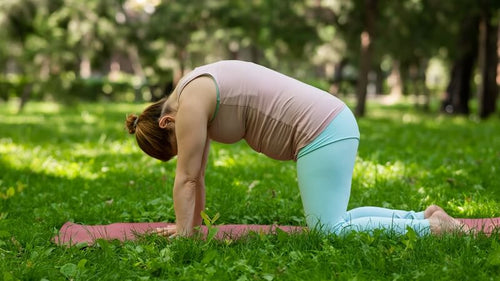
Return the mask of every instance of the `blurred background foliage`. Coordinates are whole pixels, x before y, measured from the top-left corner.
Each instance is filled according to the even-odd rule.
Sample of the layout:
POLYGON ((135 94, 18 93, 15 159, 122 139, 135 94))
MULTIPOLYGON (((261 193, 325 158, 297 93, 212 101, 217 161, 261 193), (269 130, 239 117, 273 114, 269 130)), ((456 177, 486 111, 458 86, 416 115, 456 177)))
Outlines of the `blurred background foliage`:
POLYGON ((154 101, 171 91, 181 76, 196 66, 223 59, 238 59, 252 61, 275 69, 338 95, 356 100, 356 115, 364 116, 366 97, 381 97, 387 102, 395 102, 406 96, 427 110, 432 99, 440 101, 440 111, 455 114, 469 114, 470 98, 477 98, 477 112, 483 119, 495 112, 500 80, 498 73, 500 1, 488 0, 469 1, 407 0, 198 0, 1 0, 0 5, 0 100, 18 99, 20 112, 28 100, 53 100, 70 104, 79 100, 102 101, 154 101))

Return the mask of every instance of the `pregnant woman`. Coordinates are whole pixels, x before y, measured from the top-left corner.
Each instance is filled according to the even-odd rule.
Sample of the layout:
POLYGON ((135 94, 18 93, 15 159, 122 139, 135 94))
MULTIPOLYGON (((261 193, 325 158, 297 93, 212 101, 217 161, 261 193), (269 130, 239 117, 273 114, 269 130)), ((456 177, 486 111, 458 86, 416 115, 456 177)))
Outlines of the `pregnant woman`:
POLYGON ((177 155, 177 162, 173 193, 176 227, 158 229, 157 233, 167 236, 181 235, 189 237, 202 222, 201 213, 205 205, 205 183, 204 178, 211 141, 231 144, 244 139, 252 149, 274 159, 296 161, 299 187, 308 227, 339 234, 349 230, 369 231, 378 227, 404 234, 409 226, 421 235, 441 233, 461 229, 462 225, 437 206, 431 206, 422 212, 404 211, 373 207, 362 207, 347 211, 350 194, 352 174, 360 136, 355 118, 347 106, 339 99, 323 91, 275 71, 253 63, 241 61, 222 61, 198 67, 183 77, 171 95, 149 106, 139 116, 129 115, 126 121, 129 132, 135 135, 139 146, 147 154, 164 162, 177 155))

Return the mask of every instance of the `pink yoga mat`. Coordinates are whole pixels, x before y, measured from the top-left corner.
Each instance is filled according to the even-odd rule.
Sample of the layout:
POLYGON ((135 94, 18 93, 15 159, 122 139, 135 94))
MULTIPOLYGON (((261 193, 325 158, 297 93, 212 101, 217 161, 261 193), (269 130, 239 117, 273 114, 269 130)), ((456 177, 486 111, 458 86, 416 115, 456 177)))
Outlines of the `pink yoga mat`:
MULTIPOLYGON (((58 235, 53 238, 54 242, 59 245, 75 245, 81 243, 86 243, 91 246, 98 239, 112 240, 116 239, 121 241, 130 240, 135 240, 140 235, 145 235, 159 227, 166 227, 174 224, 172 223, 163 223, 159 222, 151 223, 115 223, 107 225, 83 225, 67 222, 61 228, 58 235)), ((303 231, 306 228, 295 226, 256 225, 248 225, 240 224, 238 225, 217 225, 218 230, 215 239, 237 239, 251 232, 270 234, 275 233, 277 229, 290 233, 303 231)), ((205 236, 208 232, 206 226, 200 228, 205 236)))
MULTIPOLYGON (((58 235, 53 238, 54 242, 59 245, 66 245, 71 246, 81 243, 94 244, 97 239, 113 240, 116 239, 122 241, 131 240, 135 240, 138 235, 145 235, 159 227, 166 227, 174 223, 163 223, 159 222, 151 223, 115 223, 107 225, 83 225, 67 222, 61 228, 58 235)), ((217 225, 218 231, 215 237, 217 239, 237 239, 251 232, 270 234, 275 233, 277 229, 290 233, 293 232, 301 232, 308 229, 304 227, 294 226, 258 225, 252 225, 237 224, 233 225, 217 225)), ((500 218, 467 219, 457 219, 470 227, 487 234, 491 234, 496 229, 500 227, 500 218)), ((202 231, 205 236, 207 233, 207 228, 202 225, 202 231)))
POLYGON ((472 229, 482 232, 486 234, 491 234, 496 230, 500 230, 500 217, 496 217, 498 218, 480 218, 472 219, 462 218, 458 218, 459 221, 468 226, 472 229))

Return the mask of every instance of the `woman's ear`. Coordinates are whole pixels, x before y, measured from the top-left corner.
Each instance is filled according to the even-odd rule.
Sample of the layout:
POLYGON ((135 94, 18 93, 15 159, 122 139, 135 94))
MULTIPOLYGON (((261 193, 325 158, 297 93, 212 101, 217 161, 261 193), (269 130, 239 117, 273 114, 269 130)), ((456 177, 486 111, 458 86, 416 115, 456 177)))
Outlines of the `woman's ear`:
POLYGON ((159 121, 159 127, 165 129, 174 128, 175 124, 175 118, 171 115, 167 115, 169 114, 162 116, 159 121))

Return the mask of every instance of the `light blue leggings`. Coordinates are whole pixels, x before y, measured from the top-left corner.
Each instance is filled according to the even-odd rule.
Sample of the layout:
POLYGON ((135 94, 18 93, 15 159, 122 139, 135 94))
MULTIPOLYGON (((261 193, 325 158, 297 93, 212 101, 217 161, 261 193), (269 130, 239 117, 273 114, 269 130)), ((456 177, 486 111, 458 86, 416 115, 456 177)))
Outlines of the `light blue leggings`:
POLYGON ((299 186, 306 216, 306 221, 309 227, 339 234, 354 230, 359 231, 371 231, 375 229, 383 229, 402 234, 406 233, 408 227, 414 229, 418 235, 424 235, 430 233, 429 221, 424 218, 424 212, 419 212, 396 210, 374 207, 361 207, 347 211, 350 194, 352 176, 359 140, 359 130, 355 119, 349 108, 345 107, 317 138, 299 152, 297 163, 297 170, 299 186))

